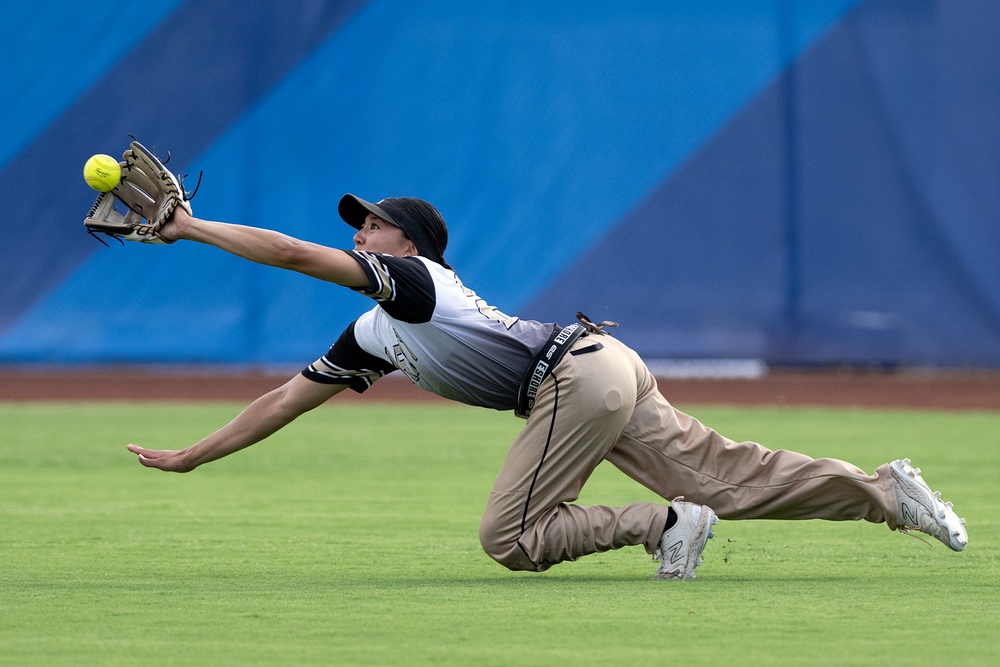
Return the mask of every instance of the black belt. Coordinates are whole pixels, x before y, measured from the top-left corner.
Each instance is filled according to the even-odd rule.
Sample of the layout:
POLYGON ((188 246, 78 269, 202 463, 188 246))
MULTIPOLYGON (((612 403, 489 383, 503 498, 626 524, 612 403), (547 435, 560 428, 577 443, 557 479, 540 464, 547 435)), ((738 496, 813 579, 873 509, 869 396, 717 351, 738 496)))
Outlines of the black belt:
POLYGON ((517 407, 515 412, 519 417, 527 418, 533 407, 538 390, 543 380, 547 377, 576 340, 582 335, 586 335, 586 330, 584 326, 574 323, 554 332, 529 365, 518 390, 517 407))

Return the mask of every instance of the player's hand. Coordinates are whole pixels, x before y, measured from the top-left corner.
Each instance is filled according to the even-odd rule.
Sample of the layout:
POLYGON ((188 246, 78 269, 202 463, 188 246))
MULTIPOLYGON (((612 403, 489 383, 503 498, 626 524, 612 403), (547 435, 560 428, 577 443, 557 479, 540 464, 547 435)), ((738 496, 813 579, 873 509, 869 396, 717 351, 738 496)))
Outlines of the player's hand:
POLYGON ((184 229, 187 223, 193 217, 182 207, 176 207, 168 221, 164 223, 159 232, 160 236, 169 243, 183 239, 184 229))
POLYGON ((159 469, 164 471, 184 473, 193 470, 194 466, 187 462, 182 450, 150 450, 134 444, 128 444, 126 449, 137 455, 139 463, 144 466, 159 469))

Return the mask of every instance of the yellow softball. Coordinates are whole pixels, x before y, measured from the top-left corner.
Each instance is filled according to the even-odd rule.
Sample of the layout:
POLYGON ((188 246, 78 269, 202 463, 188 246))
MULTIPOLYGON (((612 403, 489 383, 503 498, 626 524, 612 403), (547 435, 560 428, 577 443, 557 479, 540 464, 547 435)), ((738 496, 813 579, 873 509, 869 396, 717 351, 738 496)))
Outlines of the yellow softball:
POLYGON ((95 190, 102 192, 108 192, 119 184, 121 177, 121 169, 118 161, 106 154, 96 154, 89 158, 85 163, 83 171, 84 178, 88 185, 95 190))

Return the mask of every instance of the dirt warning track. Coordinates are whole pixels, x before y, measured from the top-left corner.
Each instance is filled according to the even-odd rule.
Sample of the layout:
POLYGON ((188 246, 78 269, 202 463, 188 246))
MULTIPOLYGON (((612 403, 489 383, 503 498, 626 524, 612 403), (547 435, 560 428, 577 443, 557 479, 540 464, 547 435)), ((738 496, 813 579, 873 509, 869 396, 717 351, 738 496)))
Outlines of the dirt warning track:
MULTIPOLYGON (((670 402, 678 404, 807 405, 928 408, 967 410, 1000 410, 1000 371, 797 371, 778 370, 756 379, 659 379, 660 390, 670 402)), ((118 400, 181 401, 249 401, 285 382, 295 371, 281 373, 194 369, 114 367, 55 371, 16 367, 0 368, 0 401, 114 401, 118 400)), ((362 396, 348 390, 337 397, 338 401, 376 400, 411 402, 440 402, 444 400, 418 389, 401 376, 390 375, 378 382, 362 396)))

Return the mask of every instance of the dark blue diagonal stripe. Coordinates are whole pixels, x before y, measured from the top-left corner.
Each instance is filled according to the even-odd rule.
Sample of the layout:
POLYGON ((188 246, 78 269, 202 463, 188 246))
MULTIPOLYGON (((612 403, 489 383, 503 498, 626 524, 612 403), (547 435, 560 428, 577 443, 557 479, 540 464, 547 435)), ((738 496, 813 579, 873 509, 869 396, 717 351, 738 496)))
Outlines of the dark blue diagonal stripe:
MULTIPOLYGON (((365 0, 286 0, 282 2, 247 2, 239 0, 192 0, 181 6, 0 172, 0 190, 4 213, 0 221, 0 233, 7 247, 4 256, 14 260, 0 265, 0 332, 4 331, 33 303, 70 274, 100 245, 83 231, 82 221, 94 195, 82 181, 81 168, 92 153, 124 150, 131 132, 147 145, 192 160, 360 7, 365 0)), ((184 163, 179 159, 170 165, 181 171, 184 163)))

